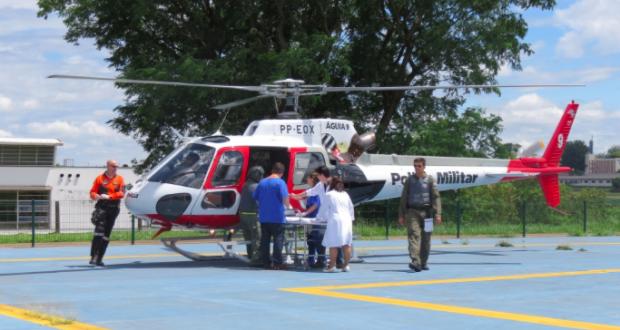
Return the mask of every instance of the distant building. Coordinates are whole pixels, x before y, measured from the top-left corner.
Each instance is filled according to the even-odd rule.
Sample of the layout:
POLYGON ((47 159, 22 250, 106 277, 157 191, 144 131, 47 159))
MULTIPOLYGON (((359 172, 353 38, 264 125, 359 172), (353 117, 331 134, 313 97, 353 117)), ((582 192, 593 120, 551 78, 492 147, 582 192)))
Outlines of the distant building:
MULTIPOLYGON (((94 204, 89 201, 89 191, 96 176, 104 171, 104 164, 100 167, 55 166, 56 148, 63 145, 62 141, 55 139, 0 138, 0 230, 4 231, 30 228, 33 217, 37 228, 52 231, 77 231, 92 230, 90 223, 90 214, 94 204)), ((138 178, 131 168, 119 168, 118 173, 124 177, 126 184, 134 183, 138 178)), ((117 227, 125 227, 130 225, 130 217, 122 202, 121 213, 117 221, 117 227)))
POLYGON ((597 174, 575 175, 561 174, 559 177, 560 182, 573 186, 580 187, 612 187, 612 180, 615 178, 620 178, 620 173, 603 173, 601 174, 597 174))
POLYGON ((589 160, 587 164, 586 171, 587 174, 602 174, 615 173, 620 170, 620 158, 604 159, 598 159, 594 158, 589 160))

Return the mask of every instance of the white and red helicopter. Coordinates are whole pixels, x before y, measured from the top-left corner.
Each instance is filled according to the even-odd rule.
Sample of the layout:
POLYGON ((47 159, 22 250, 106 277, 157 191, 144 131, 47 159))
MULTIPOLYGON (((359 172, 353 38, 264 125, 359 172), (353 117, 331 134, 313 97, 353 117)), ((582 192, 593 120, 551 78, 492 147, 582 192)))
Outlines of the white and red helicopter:
MULTIPOLYGON (((223 88, 259 92, 258 96, 217 106, 218 109, 228 109, 265 97, 285 99, 292 111, 280 112, 280 119, 260 120, 252 122, 241 136, 219 134, 203 137, 189 138, 133 186, 126 196, 125 203, 131 213, 161 226, 159 233, 180 226, 213 229, 235 227, 239 222, 238 208, 240 201, 240 193, 250 168, 261 165, 267 174, 274 162, 282 162, 287 169, 283 177, 290 192, 296 193, 308 188, 305 179, 317 166, 326 165, 344 180, 347 191, 355 204, 400 197, 405 178, 414 172, 412 161, 416 156, 371 154, 366 152, 374 143, 374 134, 357 135, 352 121, 339 119, 300 119, 297 113, 298 97, 305 95, 318 95, 330 92, 371 92, 391 90, 420 90, 465 88, 474 89, 504 87, 565 87, 578 85, 495 85, 427 86, 347 87, 331 87, 324 85, 306 85, 300 80, 287 79, 260 86, 234 86, 60 75, 54 75, 50 78, 103 80, 124 83, 223 88)), ((558 166, 579 105, 572 102, 566 108, 541 158, 529 155, 516 159, 491 159, 423 156, 427 161, 427 172, 436 177, 439 191, 459 189, 522 179, 537 178, 549 206, 556 207, 560 202, 558 173, 571 171, 569 167, 558 166)), ((292 200, 294 208, 300 208, 299 202, 292 200)))

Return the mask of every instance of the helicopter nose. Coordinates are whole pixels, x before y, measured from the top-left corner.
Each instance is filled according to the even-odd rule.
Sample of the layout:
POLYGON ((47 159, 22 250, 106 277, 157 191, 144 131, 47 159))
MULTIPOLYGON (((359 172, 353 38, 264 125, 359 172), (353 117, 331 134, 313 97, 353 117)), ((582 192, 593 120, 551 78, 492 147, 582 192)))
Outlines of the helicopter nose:
POLYGON ((190 204, 192 199, 190 193, 176 193, 174 194, 169 194, 162 197, 157 201, 156 205, 156 209, 157 213, 161 215, 165 220, 172 221, 176 221, 185 211, 190 204))

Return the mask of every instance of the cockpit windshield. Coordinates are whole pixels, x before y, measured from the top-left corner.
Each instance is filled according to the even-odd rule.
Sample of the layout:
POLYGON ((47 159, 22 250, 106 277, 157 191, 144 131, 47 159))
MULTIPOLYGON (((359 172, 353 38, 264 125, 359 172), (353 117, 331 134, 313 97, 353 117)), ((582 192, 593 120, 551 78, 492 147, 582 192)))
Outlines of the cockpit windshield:
POLYGON ((200 144, 189 144, 184 149, 168 160, 166 164, 162 167, 153 175, 148 180, 154 182, 170 183, 171 184, 194 188, 200 188, 204 181, 206 174, 211 163, 215 152, 214 148, 200 144))

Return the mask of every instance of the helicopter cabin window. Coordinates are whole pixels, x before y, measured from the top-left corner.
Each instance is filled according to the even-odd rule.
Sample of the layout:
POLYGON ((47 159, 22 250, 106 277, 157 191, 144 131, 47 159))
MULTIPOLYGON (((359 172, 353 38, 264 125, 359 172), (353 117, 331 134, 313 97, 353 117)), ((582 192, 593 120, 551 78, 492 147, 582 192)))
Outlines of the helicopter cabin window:
POLYGON ((200 144, 189 144, 183 149, 170 159, 153 175, 149 179, 149 181, 166 183, 193 188, 200 188, 204 181, 206 174, 211 163, 215 152, 215 148, 200 144))
POLYGON ((227 186, 236 184, 239 180, 243 164, 243 155, 238 151, 226 151, 221 156, 216 169, 215 174, 212 181, 213 186, 227 186))
POLYGON ((253 135, 258 127, 258 124, 254 124, 249 128, 248 133, 249 134, 244 134, 249 136, 253 135))
POLYGON ((208 192, 203 199, 201 203, 202 208, 206 209, 211 208, 230 208, 234 205, 236 200, 236 196, 235 191, 230 190, 228 191, 220 191, 208 192))
POLYGON ((294 172, 293 183, 296 189, 303 189, 306 185, 306 178, 311 175, 314 170, 319 167, 325 165, 325 161, 322 154, 318 152, 310 152, 308 153, 297 153, 295 157, 295 167, 294 172))

